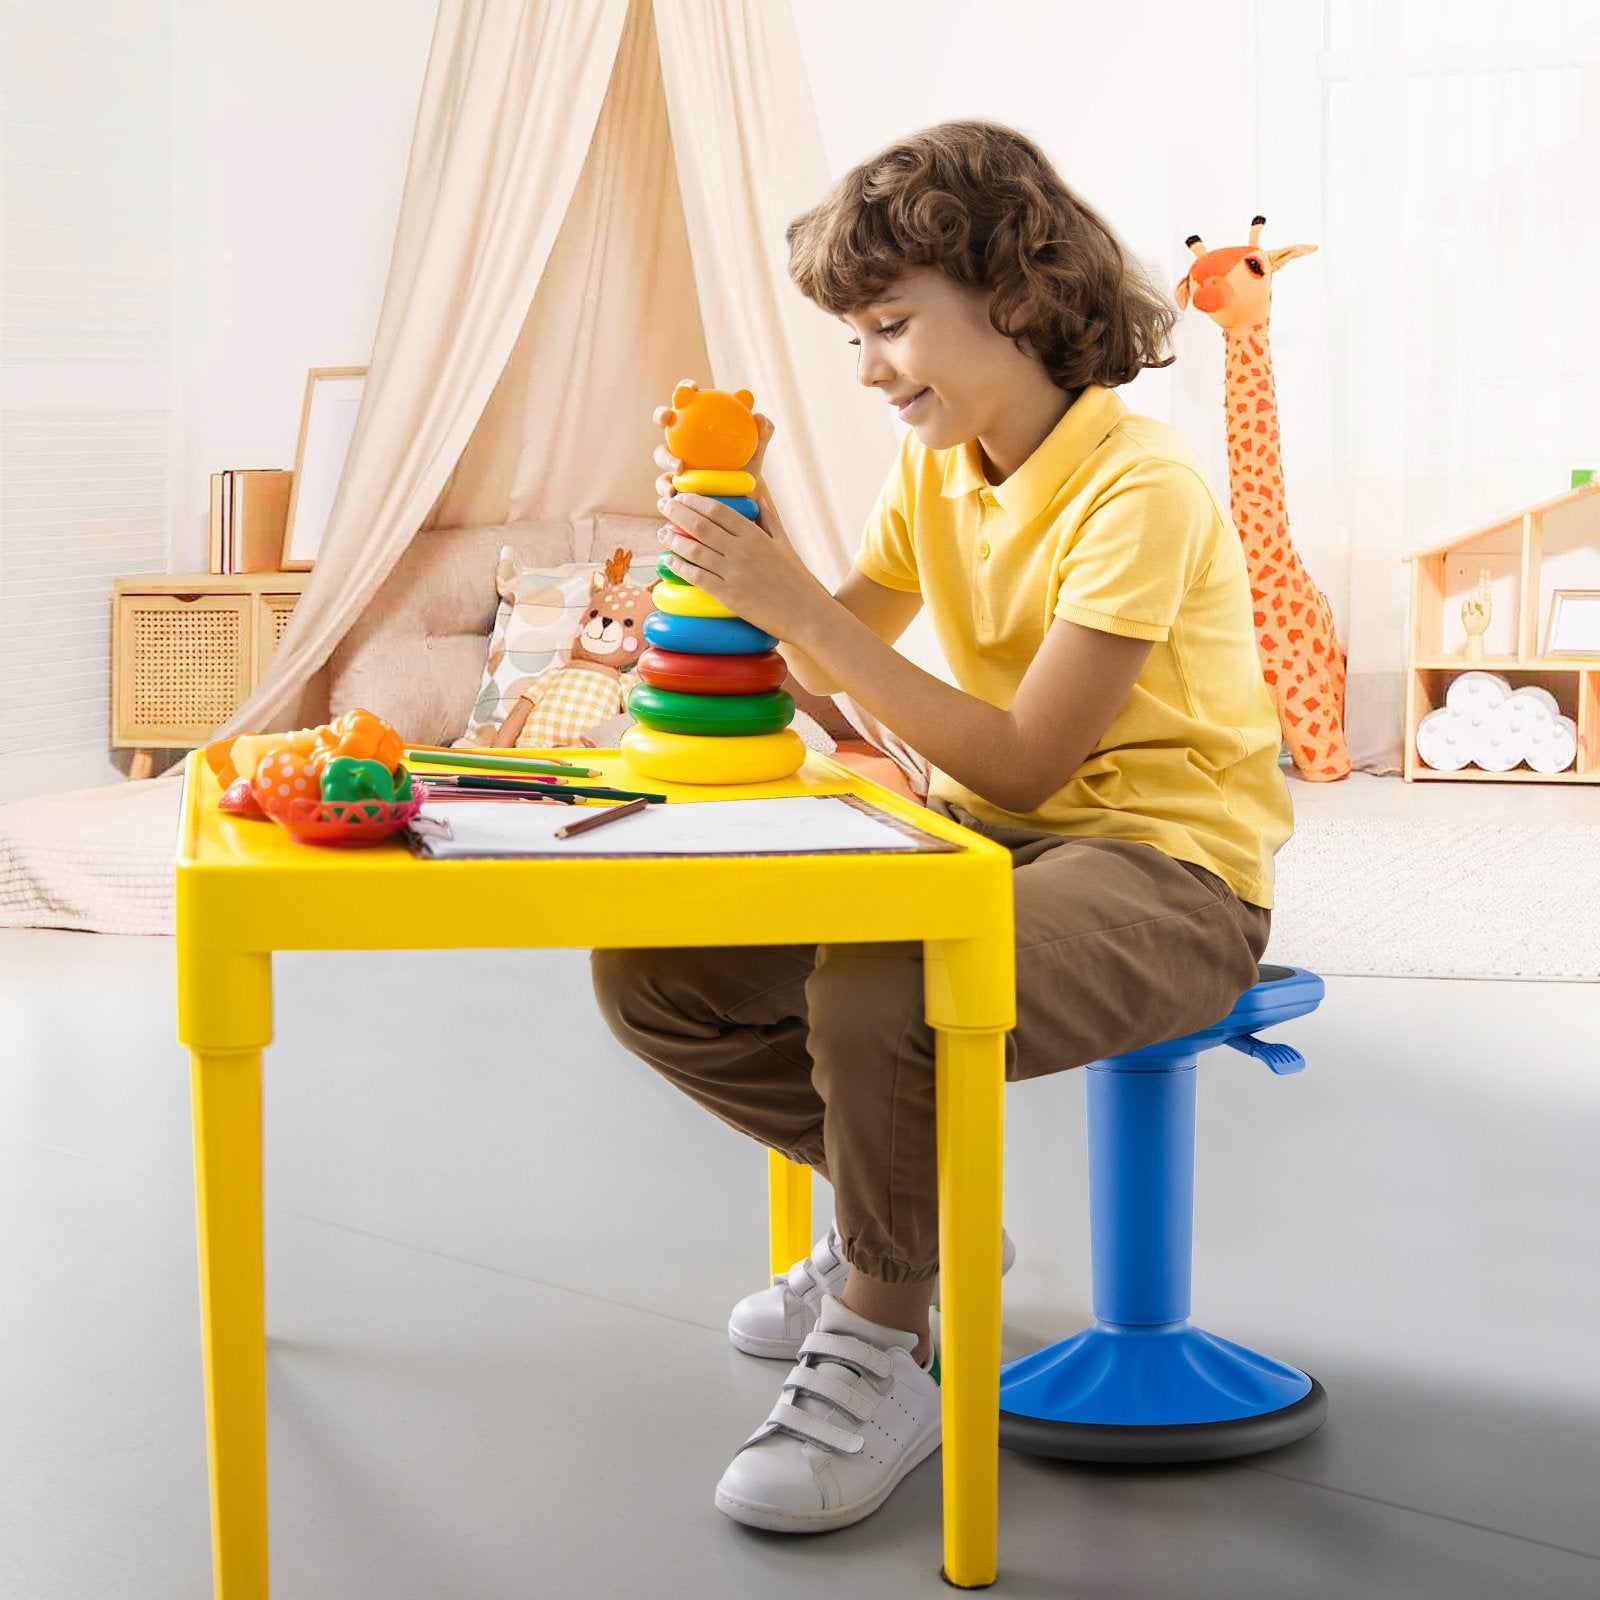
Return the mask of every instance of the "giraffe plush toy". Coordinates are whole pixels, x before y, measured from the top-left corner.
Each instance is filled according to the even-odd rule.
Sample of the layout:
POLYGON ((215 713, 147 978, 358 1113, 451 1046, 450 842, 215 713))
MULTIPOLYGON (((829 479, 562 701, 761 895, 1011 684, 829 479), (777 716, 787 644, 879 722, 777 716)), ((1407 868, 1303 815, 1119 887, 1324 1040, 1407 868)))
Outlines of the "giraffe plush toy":
POLYGON ((1288 524, 1279 443, 1279 426, 1268 335, 1272 279, 1286 261, 1315 250, 1315 245, 1300 244, 1269 251, 1258 247, 1264 216, 1254 217, 1247 245, 1207 251, 1197 234, 1185 241, 1196 259, 1175 291, 1179 307, 1196 306, 1224 330, 1226 342, 1225 390, 1231 514, 1242 541, 1251 585, 1258 650, 1289 752, 1301 776, 1312 782, 1347 778, 1351 764, 1344 731, 1345 660, 1328 600, 1310 579, 1293 545, 1288 524))

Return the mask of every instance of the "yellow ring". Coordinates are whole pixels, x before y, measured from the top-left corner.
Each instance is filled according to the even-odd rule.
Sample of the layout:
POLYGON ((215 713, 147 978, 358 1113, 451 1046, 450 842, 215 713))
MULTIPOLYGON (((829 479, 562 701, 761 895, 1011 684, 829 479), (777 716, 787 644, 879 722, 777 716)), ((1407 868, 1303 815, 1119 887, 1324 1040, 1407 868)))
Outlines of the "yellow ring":
POLYGON ((797 772, 806 760, 807 747, 792 727, 769 734, 742 737, 686 735, 650 729, 640 724, 625 730, 619 748, 627 765, 644 778, 673 783, 716 785, 751 784, 780 780, 797 772))
POLYGON ((733 618, 737 615, 697 586, 690 583, 670 583, 664 580, 652 587, 651 596, 657 609, 671 615, 723 619, 733 618))
POLYGON ((715 496, 753 495, 755 484, 754 476, 741 470, 692 469, 673 476, 672 482, 675 492, 715 496))

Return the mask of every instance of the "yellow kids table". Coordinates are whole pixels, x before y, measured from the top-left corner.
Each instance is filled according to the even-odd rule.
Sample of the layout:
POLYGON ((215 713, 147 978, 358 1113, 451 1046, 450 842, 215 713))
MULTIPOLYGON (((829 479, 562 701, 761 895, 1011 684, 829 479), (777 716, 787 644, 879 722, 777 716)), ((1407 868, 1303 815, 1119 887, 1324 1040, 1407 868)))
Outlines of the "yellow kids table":
MULTIPOLYGON (((201 1310, 215 1585, 217 1600, 267 1600, 268 1562, 261 1101, 261 1053, 271 1038, 271 955, 276 950, 570 946, 596 896, 631 907, 624 945, 650 947, 922 939, 926 953, 926 1018, 936 1029, 943 1395, 944 1573, 956 1586, 983 1587, 996 1577, 996 1548, 1004 1035, 1015 1024, 1011 861, 1007 851, 813 752, 793 779, 746 788, 640 784, 614 751, 559 752, 604 775, 586 782, 665 793, 673 801, 852 792, 962 847, 958 852, 757 857, 422 860, 393 840, 363 849, 298 844, 276 823, 235 819, 217 811, 218 784, 198 751, 187 759, 176 869, 178 1037, 191 1053, 201 1310)), ((780 1272, 811 1249, 810 1172, 772 1155, 772 1270, 780 1272)))

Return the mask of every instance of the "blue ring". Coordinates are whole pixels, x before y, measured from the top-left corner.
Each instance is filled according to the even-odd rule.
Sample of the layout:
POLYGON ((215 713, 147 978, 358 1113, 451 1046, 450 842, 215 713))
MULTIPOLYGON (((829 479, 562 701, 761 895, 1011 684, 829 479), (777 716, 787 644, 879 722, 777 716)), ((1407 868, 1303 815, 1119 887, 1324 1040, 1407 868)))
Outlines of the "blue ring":
POLYGON ((748 496, 709 496, 708 498, 720 501, 751 521, 757 520, 759 513, 759 506, 755 499, 748 496))
POLYGON ((777 638, 739 618, 698 618, 653 611, 644 618, 643 633, 648 644, 666 650, 689 654, 734 655, 765 652, 778 646, 777 638))

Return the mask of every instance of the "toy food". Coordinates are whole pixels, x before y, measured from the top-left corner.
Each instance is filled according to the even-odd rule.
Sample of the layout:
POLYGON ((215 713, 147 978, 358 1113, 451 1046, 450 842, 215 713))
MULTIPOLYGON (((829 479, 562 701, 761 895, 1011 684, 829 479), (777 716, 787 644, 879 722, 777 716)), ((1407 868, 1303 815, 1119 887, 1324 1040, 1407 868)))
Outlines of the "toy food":
POLYGON ((299 841, 324 845, 359 845, 379 842, 402 827, 419 811, 426 794, 401 762, 406 746, 396 730, 372 712, 357 708, 320 727, 223 739, 205 747, 204 759, 226 788, 218 808, 238 816, 269 817, 299 841))
POLYGON ((267 820, 255 796, 250 779, 238 778, 228 787, 218 801, 218 809, 229 814, 247 818, 267 820))
POLYGON ((378 761, 391 773, 404 755, 404 742, 390 725, 369 711, 355 707, 330 724, 315 730, 318 751, 326 751, 323 762, 339 756, 378 761))
POLYGON ((267 816, 279 820, 292 801, 320 798, 320 774, 313 768, 310 754, 297 751, 286 744, 268 751, 255 766, 250 780, 258 804, 267 816))
MULTIPOLYGON (((320 776, 320 798, 327 801, 377 801, 388 803, 394 799, 393 776, 380 761, 339 756, 328 761, 320 776)), ((372 807, 367 814, 376 815, 376 809, 372 807)))
POLYGON ((312 758, 317 771, 337 756, 377 759, 392 773, 404 755, 404 741, 390 725, 370 711, 354 707, 333 722, 313 728, 283 732, 235 736, 206 745, 204 759, 225 789, 239 778, 253 779, 257 765, 272 751, 287 748, 312 758))

